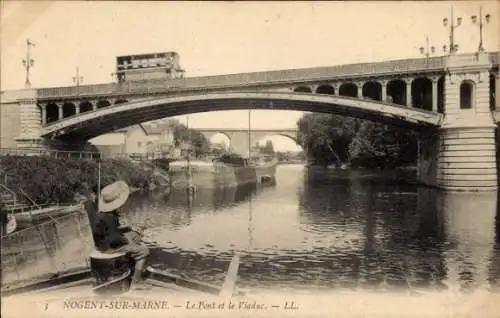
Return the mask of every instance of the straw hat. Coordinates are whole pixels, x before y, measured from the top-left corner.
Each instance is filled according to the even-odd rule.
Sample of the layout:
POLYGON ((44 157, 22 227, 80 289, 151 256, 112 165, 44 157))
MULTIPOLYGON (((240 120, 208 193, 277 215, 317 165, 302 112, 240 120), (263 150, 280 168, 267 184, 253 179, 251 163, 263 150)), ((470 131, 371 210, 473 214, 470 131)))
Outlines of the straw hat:
POLYGON ((100 195, 99 200, 99 212, 110 212, 119 208, 125 203, 128 198, 130 191, 128 185, 123 181, 118 181, 103 188, 100 195))

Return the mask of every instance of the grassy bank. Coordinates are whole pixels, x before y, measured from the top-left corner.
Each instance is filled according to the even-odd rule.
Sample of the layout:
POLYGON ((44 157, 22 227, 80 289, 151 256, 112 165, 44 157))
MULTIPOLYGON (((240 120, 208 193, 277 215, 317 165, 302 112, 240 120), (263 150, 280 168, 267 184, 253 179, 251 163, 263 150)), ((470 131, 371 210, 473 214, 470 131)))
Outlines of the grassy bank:
MULTIPOLYGON (((46 203, 67 203, 74 202, 76 194, 87 195, 97 187, 98 173, 98 162, 90 159, 69 158, 39 157, 9 156, 0 158, 0 167, 7 175, 7 186, 14 189, 21 189, 32 199, 39 204, 46 203)), ((118 180, 123 180, 128 183, 131 188, 146 189, 165 183, 164 177, 156 171, 144 168, 125 159, 103 159, 101 165, 101 185, 104 186, 118 180)), ((4 182, 3 175, 1 182, 4 182)))

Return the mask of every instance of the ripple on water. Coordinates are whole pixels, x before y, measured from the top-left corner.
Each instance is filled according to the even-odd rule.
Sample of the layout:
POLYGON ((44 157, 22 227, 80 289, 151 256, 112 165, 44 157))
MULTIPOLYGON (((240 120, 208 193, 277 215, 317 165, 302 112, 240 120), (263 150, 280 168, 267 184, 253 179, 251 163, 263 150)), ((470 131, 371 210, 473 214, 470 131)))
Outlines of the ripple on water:
POLYGON ((204 281, 221 283, 234 253, 241 253, 238 283, 239 287, 297 289, 343 289, 408 290, 444 288, 453 285, 467 291, 487 283, 500 285, 499 249, 495 244, 495 219, 496 197, 490 200, 473 198, 469 200, 464 195, 442 194, 429 189, 398 185, 375 172, 363 173, 351 178, 348 172, 315 175, 302 169, 289 169, 285 167, 278 169, 276 186, 216 193, 205 193, 188 206, 182 197, 150 200, 134 197, 127 217, 131 223, 142 223, 150 226, 146 232, 148 240, 157 242, 159 247, 152 252, 154 262, 204 281), (252 204, 247 203, 252 190, 252 204), (474 220, 465 216, 474 214, 474 220), (146 212, 147 218, 141 217, 146 212))

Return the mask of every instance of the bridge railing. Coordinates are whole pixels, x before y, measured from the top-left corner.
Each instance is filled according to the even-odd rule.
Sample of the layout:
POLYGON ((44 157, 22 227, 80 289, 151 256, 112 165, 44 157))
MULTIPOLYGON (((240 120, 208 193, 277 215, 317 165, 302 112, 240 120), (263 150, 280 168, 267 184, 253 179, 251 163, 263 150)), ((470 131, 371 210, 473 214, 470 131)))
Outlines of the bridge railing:
POLYGON ((348 77, 353 77, 377 74, 383 75, 387 74, 431 70, 438 70, 444 68, 444 57, 439 57, 424 59, 409 59, 384 62, 351 64, 327 67, 306 68, 233 74, 183 78, 177 79, 155 79, 132 81, 119 84, 114 83, 61 87, 43 88, 37 91, 39 98, 75 97, 81 95, 111 95, 118 94, 151 93, 158 91, 173 90, 198 90, 220 88, 233 88, 241 86, 247 86, 266 84, 277 84, 294 82, 330 80, 342 79, 348 77))

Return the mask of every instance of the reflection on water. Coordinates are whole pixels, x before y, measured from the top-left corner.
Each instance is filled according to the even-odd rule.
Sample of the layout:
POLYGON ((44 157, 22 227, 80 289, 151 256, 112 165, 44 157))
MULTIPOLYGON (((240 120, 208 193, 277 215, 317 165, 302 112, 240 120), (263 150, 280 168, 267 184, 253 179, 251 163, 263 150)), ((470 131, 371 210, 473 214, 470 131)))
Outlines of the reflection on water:
POLYGON ((197 279, 220 284, 232 255, 236 251, 242 253, 238 285, 248 288, 355 288, 383 290, 400 289, 418 291, 429 289, 448 289, 466 291, 490 285, 494 287, 500 284, 499 222, 497 194, 444 193, 438 190, 396 183, 392 177, 378 172, 356 172, 329 170, 313 171, 300 166, 281 166, 277 172, 277 183, 272 186, 250 186, 231 189, 198 191, 191 200, 183 190, 166 196, 161 193, 134 196, 126 209, 125 216, 129 222, 148 226, 146 237, 160 246, 152 251, 152 262, 170 268, 177 268, 197 279))

